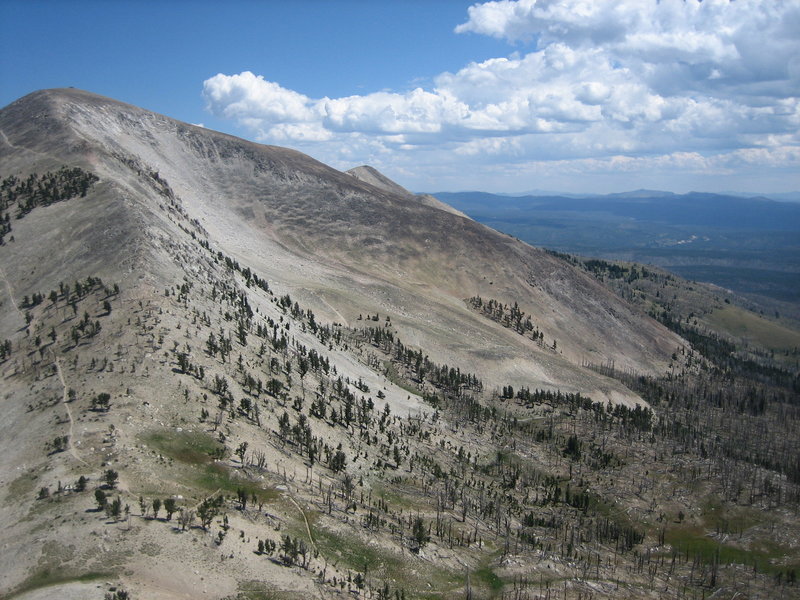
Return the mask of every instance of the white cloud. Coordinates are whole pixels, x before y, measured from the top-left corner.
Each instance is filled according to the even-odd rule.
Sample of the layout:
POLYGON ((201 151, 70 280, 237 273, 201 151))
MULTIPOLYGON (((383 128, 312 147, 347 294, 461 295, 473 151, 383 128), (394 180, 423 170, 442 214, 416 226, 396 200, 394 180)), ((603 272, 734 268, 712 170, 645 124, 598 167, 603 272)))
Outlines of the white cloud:
POLYGON ((247 70, 239 74, 229 76, 221 73, 205 81, 203 93, 212 112, 220 116, 236 119, 258 119, 268 123, 311 122, 315 117, 309 107, 310 101, 306 96, 284 88, 276 83, 265 80, 263 76, 257 76, 247 70))
POLYGON ((737 156, 737 161, 763 165, 763 153, 775 152, 779 164, 794 164, 797 154, 788 149, 800 146, 800 0, 530 0, 503 0, 471 6, 468 20, 454 29, 459 34, 471 33, 531 44, 530 51, 468 64, 457 71, 439 74, 430 90, 418 88, 403 93, 384 91, 346 97, 314 99, 247 71, 234 75, 219 74, 205 81, 203 93, 212 114, 237 121, 260 141, 295 145, 332 164, 351 159, 358 162, 383 161, 400 169, 424 158, 432 172, 442 172, 456 155, 459 159, 496 165, 506 160, 509 169, 523 169, 542 162, 554 166, 568 160, 584 169, 600 168, 628 172, 658 157, 663 168, 692 168, 722 169, 719 159, 707 159, 711 155, 737 156))
POLYGON ((381 92, 360 96, 354 96, 332 100, 327 98, 319 102, 326 126, 335 131, 355 131, 380 134, 440 134, 446 124, 457 122, 467 116, 468 108, 447 95, 427 92, 419 88, 404 94, 381 92))

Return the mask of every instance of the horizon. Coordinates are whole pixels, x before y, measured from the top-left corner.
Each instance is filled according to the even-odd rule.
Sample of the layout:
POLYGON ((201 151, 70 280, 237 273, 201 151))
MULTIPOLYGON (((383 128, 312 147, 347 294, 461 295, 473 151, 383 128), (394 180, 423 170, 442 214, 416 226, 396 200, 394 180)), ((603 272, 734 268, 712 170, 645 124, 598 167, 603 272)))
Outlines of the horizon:
POLYGON ((560 190, 542 190, 538 189, 513 192, 504 191, 500 192, 489 192, 486 190, 468 189, 426 191, 419 191, 413 193, 436 195, 434 194, 449 193, 457 194, 466 193, 488 193, 494 195, 514 197, 527 197, 568 195, 572 196, 595 197, 601 197, 633 193, 637 192, 664 193, 677 196, 696 194, 710 194, 724 196, 734 196, 746 198, 757 198, 761 197, 778 202, 800 202, 800 191, 776 192, 769 192, 751 193, 728 190, 713 192, 702 190, 689 190, 685 192, 678 192, 662 189, 636 188, 638 189, 623 189, 616 191, 601 193, 575 192, 560 190), (798 199, 777 199, 769 196, 794 196, 798 199))
POLYGON ((663 2, 564 0, 543 6, 532 0, 481 3, 457 2, 364 3, 354 0, 326 3, 307 0, 290 4, 235 2, 223 12, 212 2, 167 3, 29 2, 11 0, 0 4, 0 104, 5 105, 32 91, 57 87, 76 87, 253 141, 292 147, 340 170, 367 163, 410 190, 478 189, 492 193, 523 194, 531 190, 556 190, 565 194, 609 194, 644 188, 682 193, 796 194, 800 187, 800 71, 793 67, 800 45, 789 25, 800 9, 800 2, 663 2))

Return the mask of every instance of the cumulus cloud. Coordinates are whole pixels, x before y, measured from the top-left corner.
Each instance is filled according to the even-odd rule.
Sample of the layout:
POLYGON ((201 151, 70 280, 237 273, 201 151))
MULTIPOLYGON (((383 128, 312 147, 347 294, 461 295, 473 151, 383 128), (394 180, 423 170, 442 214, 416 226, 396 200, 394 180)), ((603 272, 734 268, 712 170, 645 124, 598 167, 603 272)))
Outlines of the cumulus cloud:
MULTIPOLYGON (((204 95, 210 107, 214 113, 227 118, 240 119, 250 119, 271 124, 307 122, 315 119, 309 107, 310 100, 306 96, 284 88, 276 83, 265 80, 263 76, 256 76, 252 72, 246 71, 239 74, 231 75, 218 74, 204 82, 204 95)), ((256 125, 253 120, 250 125, 256 125)))
MULTIPOLYGON (((754 164, 776 148, 800 147, 800 0, 658 0, 500 0, 471 6, 467 21, 454 29, 457 34, 488 35, 521 45, 513 55, 471 63, 436 77, 430 90, 418 88, 403 92, 378 92, 338 98, 312 98, 247 71, 230 75, 221 73, 205 81, 203 91, 209 110, 218 116, 236 121, 262 141, 297 145, 335 163, 345 155, 364 162, 392 158, 400 165, 413 152, 424 152, 427 160, 482 160, 496 164, 503 160, 522 169, 541 162, 575 161, 586 169, 592 164, 623 171, 653 157, 675 157, 674 162, 661 162, 677 169, 689 163, 717 169, 720 162, 694 163, 694 158, 723 153, 754 164)), ((784 151, 775 153, 784 164, 796 160, 796 152, 784 151)))
POLYGON ((469 10, 469 20, 455 28, 458 33, 478 33, 512 41, 531 40, 540 51, 553 44, 564 44, 580 53, 598 51, 620 68, 627 68, 656 90, 675 93, 693 90, 704 90, 718 94, 764 90, 770 95, 796 96, 798 91, 797 71, 800 66, 800 1, 751 0, 744 2, 725 0, 522 0, 516 1, 502 0, 473 6, 469 10), (772 86, 758 86, 769 81, 772 86))

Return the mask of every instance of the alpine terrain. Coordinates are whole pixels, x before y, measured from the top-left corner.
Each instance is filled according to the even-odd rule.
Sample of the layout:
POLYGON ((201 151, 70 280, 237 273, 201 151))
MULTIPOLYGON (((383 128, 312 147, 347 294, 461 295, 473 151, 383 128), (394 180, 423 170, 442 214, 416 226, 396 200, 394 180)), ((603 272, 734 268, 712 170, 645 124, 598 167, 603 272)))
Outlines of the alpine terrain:
POLYGON ((585 259, 538 249, 482 225, 430 195, 414 195, 368 166, 340 172, 294 150, 251 143, 76 89, 36 91, 0 110, 0 522, 0 597, 21 599, 338 598, 798 598, 800 470, 799 336, 792 323, 758 313, 758 307, 721 288, 688 282, 652 267, 585 259))

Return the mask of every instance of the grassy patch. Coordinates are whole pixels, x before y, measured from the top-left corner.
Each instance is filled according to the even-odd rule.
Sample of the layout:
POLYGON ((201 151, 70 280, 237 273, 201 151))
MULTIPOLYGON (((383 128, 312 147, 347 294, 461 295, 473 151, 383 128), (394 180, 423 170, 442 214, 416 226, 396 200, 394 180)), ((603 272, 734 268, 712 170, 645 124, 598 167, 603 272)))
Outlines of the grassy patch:
POLYGON ((10 600, 23 594, 34 590, 52 586, 70 583, 86 583, 102 579, 114 578, 115 574, 108 572, 89 572, 81 574, 76 574, 60 569, 41 569, 36 571, 8 595, 5 600, 10 600))
MULTIPOLYGON (((414 598, 428 590, 426 584, 430 583, 433 589, 439 592, 463 587, 463 576, 435 567, 414 559, 410 555, 402 556, 385 549, 367 544, 354 535, 335 533, 320 527, 313 527, 313 534, 318 548, 328 560, 355 571, 366 572, 369 579, 376 583, 395 580, 391 587, 398 589, 402 588, 414 598)), ((304 531, 302 537, 306 537, 304 531)))
POLYGON ((705 535, 704 529, 695 527, 684 527, 667 530, 664 540, 671 545, 680 553, 687 553, 691 557, 698 557, 706 563, 711 563, 716 560, 721 564, 739 564, 753 566, 760 572, 779 572, 788 568, 800 568, 800 561, 796 560, 787 565, 776 563, 787 556, 786 549, 775 545, 759 550, 750 550, 719 542, 705 535))
MULTIPOLYGON (((327 557, 354 570, 371 572, 383 570, 390 572, 400 572, 404 562, 401 558, 367 545, 354 536, 337 534, 320 527, 314 527, 313 534, 317 545, 322 553, 327 557)), ((302 536, 306 538, 304 530, 302 536)))
POLYGON ((372 501, 374 502, 378 499, 382 499, 389 505, 390 509, 399 508, 410 510, 421 510, 428 509, 429 505, 421 495, 421 489, 414 487, 409 484, 388 484, 382 482, 373 488, 372 501))
POLYGON ((226 492, 235 493, 241 488, 250 496, 255 493, 261 500, 267 501, 277 499, 280 494, 273 488, 263 483, 254 482, 243 477, 235 476, 237 471, 221 464, 212 463, 199 467, 199 471, 191 480, 194 485, 212 491, 220 489, 226 492))
POLYGON ((716 496, 712 496, 702 504, 703 512, 703 522, 707 529, 732 534, 740 533, 763 522, 767 521, 766 516, 763 512, 756 509, 736 506, 724 507, 716 496))
POLYGON ((6 498, 5 500, 7 504, 17 503, 23 500, 32 500, 36 498, 38 475, 36 471, 33 471, 24 473, 12 481, 6 488, 6 498))
POLYGON ((751 340, 769 349, 777 350, 794 348, 800 346, 800 333, 769 320, 735 306, 727 306, 723 309, 715 311, 707 317, 710 324, 733 336, 751 340))
POLYGON ((186 485, 211 492, 219 490, 234 494, 241 488, 250 496, 255 493, 262 501, 272 500, 280 496, 272 487, 259 482, 248 480, 246 471, 231 468, 216 461, 214 457, 226 448, 210 435, 203 432, 179 432, 171 430, 157 430, 144 434, 141 439, 149 446, 163 455, 189 467, 183 471, 181 478, 186 485))
POLYGON ((286 598, 301 598, 300 595, 287 596, 285 592, 277 593, 266 584, 262 582, 253 580, 254 581, 243 581, 238 584, 238 592, 234 600, 276 600, 286 598))
POLYGON ((418 396, 422 394, 419 388, 400 375, 395 365, 391 361, 387 360, 383 362, 386 377, 390 382, 413 395, 418 396))
POLYGON ((493 595, 499 594, 504 586, 503 580, 488 566, 484 566, 474 572, 475 578, 492 592, 493 595))
POLYGON ((145 443, 165 456, 186 464, 206 464, 212 462, 212 454, 217 452, 224 451, 224 446, 207 433, 201 432, 190 432, 184 431, 180 432, 169 430, 159 430, 143 434, 142 439, 145 443))

